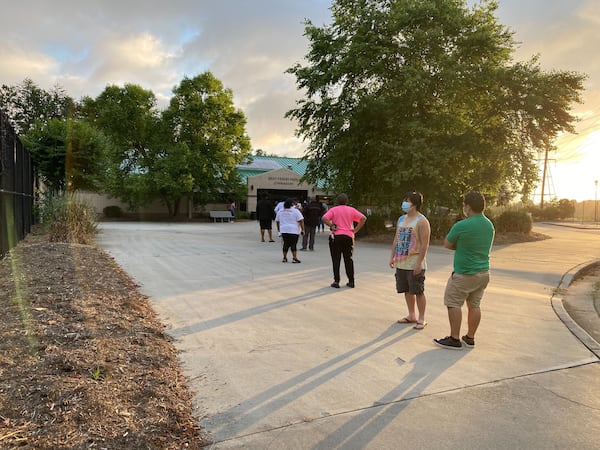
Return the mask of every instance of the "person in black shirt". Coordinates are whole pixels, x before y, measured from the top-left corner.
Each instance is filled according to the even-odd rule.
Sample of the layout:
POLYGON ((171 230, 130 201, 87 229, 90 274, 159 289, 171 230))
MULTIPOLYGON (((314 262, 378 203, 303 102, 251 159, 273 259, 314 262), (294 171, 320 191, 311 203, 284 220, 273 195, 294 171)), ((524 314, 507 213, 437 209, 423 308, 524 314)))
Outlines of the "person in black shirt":
POLYGON ((300 250, 304 251, 308 248, 310 251, 314 250, 314 244, 316 229, 319 224, 320 219, 324 211, 322 204, 313 198, 303 210, 305 228, 305 232, 302 241, 302 246, 300 250))
POLYGON ((274 242, 272 235, 272 221, 274 220, 275 216, 273 205, 270 200, 268 195, 264 195, 262 199, 257 203, 257 207, 256 211, 258 220, 260 225, 261 241, 265 243, 265 231, 267 231, 269 238, 269 242, 274 242))

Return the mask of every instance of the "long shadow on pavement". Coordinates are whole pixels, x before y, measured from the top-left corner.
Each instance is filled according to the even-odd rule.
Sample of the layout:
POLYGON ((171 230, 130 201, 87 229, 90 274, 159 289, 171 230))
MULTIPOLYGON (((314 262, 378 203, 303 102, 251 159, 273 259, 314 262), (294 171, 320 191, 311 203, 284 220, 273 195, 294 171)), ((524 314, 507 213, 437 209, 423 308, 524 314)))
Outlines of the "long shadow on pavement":
POLYGON ((369 443, 409 405, 411 400, 420 396, 429 385, 445 371, 465 356, 468 352, 449 351, 441 349, 433 349, 417 355, 406 364, 413 364, 412 369, 404 378, 402 383, 375 402, 376 406, 368 407, 336 430, 312 448, 322 450, 336 448, 345 448, 352 449, 368 447, 369 443))
POLYGON ((218 426, 212 431, 216 438, 225 438, 222 434, 225 430, 229 438, 238 437, 252 425, 342 373, 389 347, 397 344, 408 336, 412 334, 412 330, 407 330, 398 336, 392 337, 401 331, 396 324, 392 324, 379 336, 351 350, 333 358, 286 381, 248 399, 236 406, 211 417, 210 421, 218 426), (336 366, 343 362, 341 366, 336 366))
POLYGON ((226 325, 277 309, 285 307, 293 304, 310 300, 314 300, 330 293, 330 288, 320 288, 320 289, 309 292, 299 296, 287 298, 286 299, 236 312, 188 326, 170 330, 169 334, 176 338, 180 338, 189 335, 226 325))

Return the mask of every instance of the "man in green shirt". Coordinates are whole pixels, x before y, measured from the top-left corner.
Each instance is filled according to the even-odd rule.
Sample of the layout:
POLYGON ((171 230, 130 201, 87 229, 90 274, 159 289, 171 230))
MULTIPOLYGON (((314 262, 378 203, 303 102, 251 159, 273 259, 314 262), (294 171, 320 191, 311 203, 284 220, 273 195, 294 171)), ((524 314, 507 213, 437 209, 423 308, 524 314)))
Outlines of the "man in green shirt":
POLYGON ((444 242, 444 247, 455 250, 453 271, 448 281, 444 296, 444 303, 447 307, 450 326, 450 335, 440 339, 433 339, 434 343, 441 347, 451 349, 461 349, 460 331, 462 319, 462 307, 466 299, 468 310, 468 327, 467 334, 462 337, 462 342, 469 347, 474 347, 475 343, 474 337, 481 319, 480 302, 489 282, 490 254, 495 232, 493 224, 483 213, 485 206, 485 198, 481 193, 473 191, 464 196, 463 207, 463 213, 467 218, 456 223, 448 233, 444 242))

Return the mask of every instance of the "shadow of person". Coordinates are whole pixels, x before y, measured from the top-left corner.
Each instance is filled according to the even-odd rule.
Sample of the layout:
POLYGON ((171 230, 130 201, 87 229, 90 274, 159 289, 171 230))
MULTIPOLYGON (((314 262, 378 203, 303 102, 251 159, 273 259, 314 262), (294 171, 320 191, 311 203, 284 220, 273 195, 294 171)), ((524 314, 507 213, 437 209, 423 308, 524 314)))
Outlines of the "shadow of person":
POLYGON ((228 438, 242 432, 258 422, 326 383, 330 382, 340 375, 390 347, 396 345, 404 339, 412 334, 412 330, 400 329, 396 323, 392 324, 378 336, 350 350, 332 358, 254 396, 245 400, 234 407, 208 418, 215 425, 215 429, 211 432, 217 440, 228 438))
MULTIPOLYGON (((413 399, 437 392, 434 390, 428 390, 432 383, 441 376, 468 353, 463 351, 448 351, 441 349, 432 349, 419 354, 406 363, 398 362, 412 366, 399 385, 374 402, 373 406, 367 407, 312 448, 322 450, 336 448, 346 448, 350 449, 365 448, 383 429, 397 418, 413 399)), ((449 389, 440 389, 440 393, 449 389)))

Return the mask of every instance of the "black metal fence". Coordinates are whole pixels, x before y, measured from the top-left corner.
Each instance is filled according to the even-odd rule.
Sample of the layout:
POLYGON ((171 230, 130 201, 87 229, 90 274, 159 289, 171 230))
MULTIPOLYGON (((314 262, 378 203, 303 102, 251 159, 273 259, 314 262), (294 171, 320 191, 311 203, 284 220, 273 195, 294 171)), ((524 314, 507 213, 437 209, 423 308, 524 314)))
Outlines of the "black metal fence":
POLYGON ((28 151, 24 149, 21 143, 9 122, 5 113, 0 110, 0 257, 2 257, 14 246, 30 232, 33 221, 33 189, 34 183, 32 162, 28 151))

